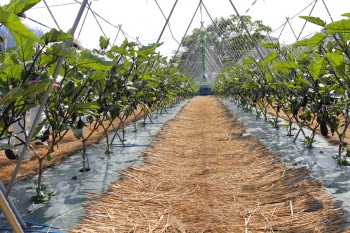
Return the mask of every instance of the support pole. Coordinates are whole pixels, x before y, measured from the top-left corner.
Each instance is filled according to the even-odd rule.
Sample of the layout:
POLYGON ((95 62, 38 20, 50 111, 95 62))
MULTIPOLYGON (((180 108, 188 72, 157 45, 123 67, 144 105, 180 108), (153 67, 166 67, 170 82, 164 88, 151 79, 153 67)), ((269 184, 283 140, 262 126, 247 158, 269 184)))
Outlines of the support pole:
POLYGON ((298 39, 298 37, 297 37, 291 24, 290 25, 289 17, 286 17, 286 20, 292 31, 294 36, 296 39, 297 41, 298 39))
POLYGON ((201 25, 200 38, 201 54, 202 73, 202 81, 206 81, 205 75, 206 69, 206 53, 205 46, 206 48, 205 40, 205 36, 204 25, 203 27, 204 22, 202 20, 201 25))
POLYGON ((183 44, 185 37, 187 34, 191 25, 192 25, 194 19, 196 15, 201 4, 201 2, 200 2, 197 7, 194 14, 193 15, 191 20, 181 41, 174 55, 175 58, 178 53, 180 49, 183 44))
POLYGON ((0 206, 6 218, 12 227, 15 233, 22 233, 23 231, 20 224, 19 223, 16 218, 16 217, 8 203, 6 198, 3 192, 1 190, 0 193, 0 206))
MULTIPOLYGON (((299 40, 301 35, 304 30, 307 23, 307 21, 305 21, 303 26, 297 38, 297 42, 299 40)), ((316 5, 318 0, 315 0, 315 2, 309 14, 310 17, 316 5)))
POLYGON ((47 8, 50 14, 56 25, 59 30, 61 30, 61 29, 58 24, 58 23, 53 15, 53 14, 50 9, 46 1, 44 0, 43 1, 47 8))
MULTIPOLYGON (((156 43, 158 45, 161 39, 166 27, 167 27, 168 24, 174 10, 177 4, 178 0, 176 0, 167 19, 166 18, 166 23, 165 23, 159 36, 156 43)), ((145 73, 150 64, 150 61, 148 61, 143 71, 143 73, 145 73)), ((151 56, 152 59, 153 55, 153 53, 151 56)))
POLYGON ((259 47, 258 47, 257 43, 253 37, 251 35, 246 25, 246 24, 240 15, 238 11, 234 5, 232 1, 233 0, 229 0, 231 4, 231 5, 239 18, 240 18, 240 20, 244 28, 255 47, 261 60, 265 59, 264 58, 261 52, 259 47))
POLYGON ((159 44, 160 41, 165 30, 165 29, 167 26, 174 10, 177 4, 178 0, 176 0, 167 19, 166 20, 166 21, 165 25, 164 25, 162 30, 160 34, 156 43, 157 44, 159 44))
POLYGON ((121 25, 117 25, 119 26, 117 34, 115 38, 112 46, 114 46, 118 37, 121 30, 122 24, 119 24, 121 25))

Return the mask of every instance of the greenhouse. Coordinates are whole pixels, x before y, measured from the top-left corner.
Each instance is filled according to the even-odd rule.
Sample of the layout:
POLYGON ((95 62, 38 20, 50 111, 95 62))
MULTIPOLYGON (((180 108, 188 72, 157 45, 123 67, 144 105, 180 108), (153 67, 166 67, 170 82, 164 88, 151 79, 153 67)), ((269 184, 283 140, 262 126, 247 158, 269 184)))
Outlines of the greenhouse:
POLYGON ((119 1, 103 0, 3 0, 0 7, 0 232, 244 232, 350 232, 350 76, 350 2, 337 0, 283 1, 274 0, 222 1, 202 0, 193 1, 141 0, 119 1))

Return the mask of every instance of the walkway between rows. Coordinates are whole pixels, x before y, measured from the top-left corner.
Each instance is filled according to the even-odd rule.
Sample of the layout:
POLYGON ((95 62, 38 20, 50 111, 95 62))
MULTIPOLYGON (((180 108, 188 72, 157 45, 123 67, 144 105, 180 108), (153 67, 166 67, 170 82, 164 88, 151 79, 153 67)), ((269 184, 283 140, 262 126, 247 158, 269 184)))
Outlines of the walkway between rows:
POLYGON ((319 182, 309 178, 307 169, 301 168, 293 168, 285 165, 252 137, 241 136, 245 129, 229 115, 221 103, 213 97, 196 97, 179 112, 176 118, 165 125, 157 139, 145 153, 144 165, 130 168, 123 172, 123 179, 112 184, 107 194, 91 196, 94 201, 86 203, 86 215, 74 232, 277 232, 343 232, 341 218, 332 202, 332 198, 326 194, 319 182))

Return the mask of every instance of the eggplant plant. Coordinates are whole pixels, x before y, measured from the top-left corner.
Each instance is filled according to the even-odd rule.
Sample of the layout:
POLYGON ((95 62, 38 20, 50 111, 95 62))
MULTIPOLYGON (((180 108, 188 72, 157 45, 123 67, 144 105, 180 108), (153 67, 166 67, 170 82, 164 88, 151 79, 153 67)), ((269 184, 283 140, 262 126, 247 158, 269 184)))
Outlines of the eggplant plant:
POLYGON ((242 66, 231 64, 222 70, 222 74, 218 75, 212 87, 215 93, 228 96, 240 101, 240 105, 248 106, 252 103, 256 105, 262 114, 266 113, 268 105, 275 110, 275 125, 281 109, 288 118, 289 122, 286 126, 288 135, 292 135, 292 123, 295 122, 310 129, 313 133, 305 138, 306 145, 311 148, 317 129, 325 137, 330 136, 329 129, 332 134, 336 134, 339 140, 339 147, 338 154, 334 157, 341 164, 347 164, 346 156, 350 153, 344 140, 349 124, 349 69, 350 51, 349 47, 350 35, 350 14, 342 14, 348 18, 327 24, 319 18, 307 16, 300 16, 309 22, 320 26, 321 30, 309 38, 298 41, 290 47, 271 43, 264 44, 261 46, 273 50, 261 61, 257 61, 253 58, 249 58, 244 61, 242 66), (253 71, 258 71, 259 75, 251 75, 253 71), (297 51, 293 48, 302 48, 297 51))

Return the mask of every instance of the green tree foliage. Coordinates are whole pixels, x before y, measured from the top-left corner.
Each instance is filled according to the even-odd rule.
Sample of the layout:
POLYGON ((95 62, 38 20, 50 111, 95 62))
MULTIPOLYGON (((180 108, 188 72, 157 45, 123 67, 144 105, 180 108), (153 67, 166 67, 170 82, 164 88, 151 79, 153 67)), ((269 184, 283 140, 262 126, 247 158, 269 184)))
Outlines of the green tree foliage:
MULTIPOLYGON (((227 18, 216 18, 213 23, 209 24, 204 30, 207 35, 206 37, 211 39, 212 44, 216 45, 215 51, 216 50, 220 59, 225 60, 228 56, 231 59, 237 60, 241 59, 246 52, 254 47, 254 45, 251 41, 241 22, 240 17, 233 15, 227 18), (241 46, 243 42, 245 46, 241 46)), ((259 20, 253 21, 250 16, 242 16, 242 19, 246 24, 252 36, 257 43, 260 43, 267 33, 271 32, 271 28, 263 24, 263 22, 259 20)), ((187 58, 193 53, 193 46, 197 44, 200 39, 200 35, 201 29, 196 28, 192 32, 192 34, 186 36, 183 43, 184 50, 180 55, 180 67, 182 67, 187 58)))

